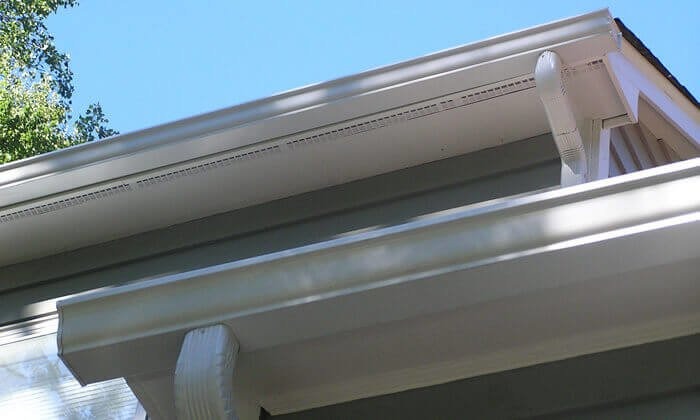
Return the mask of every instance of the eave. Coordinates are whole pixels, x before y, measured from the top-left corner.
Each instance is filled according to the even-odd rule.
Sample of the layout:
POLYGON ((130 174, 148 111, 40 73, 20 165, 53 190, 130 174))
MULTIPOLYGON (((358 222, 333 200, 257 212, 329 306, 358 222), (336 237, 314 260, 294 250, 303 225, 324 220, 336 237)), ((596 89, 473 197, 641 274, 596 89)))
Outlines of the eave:
POLYGON ((141 380, 168 383, 185 333, 191 329, 214 324, 228 325, 242 347, 237 374, 254 400, 275 414, 505 369, 666 338, 700 332, 700 290, 696 281, 700 263, 700 196, 687 192, 700 190, 700 158, 628 175, 568 188, 496 200, 425 217, 399 226, 379 229, 313 245, 70 298, 59 303, 59 355, 82 384, 123 376, 137 385, 141 380), (484 330, 484 319, 508 320, 516 326, 521 318, 529 320, 527 337, 509 328, 484 330), (432 341, 449 340, 453 361, 430 350, 432 341), (455 339, 458 330, 478 327, 479 341, 455 339), (358 359, 356 346, 381 346, 381 352, 358 359), (380 354, 392 368, 380 373, 369 367, 380 354), (405 348, 407 337, 431 338, 405 348), (291 373, 314 369, 313 379, 291 373), (401 332, 423 326, 426 330, 403 336, 401 332), (487 353, 502 354, 500 361, 484 358, 487 353))
MULTIPOLYGON (((298 128, 284 116, 336 102, 418 82, 509 58, 524 55, 532 56, 545 49, 560 47, 567 62, 576 63, 596 52, 600 55, 610 49, 610 45, 596 45, 592 42, 570 50, 563 47, 604 36, 611 39, 612 19, 607 9, 538 26, 432 54, 426 56, 323 83, 308 86, 217 111, 114 137, 107 141, 87 143, 4 165, 0 173, 0 187, 24 185, 23 192, 3 196, 0 207, 38 197, 46 193, 32 190, 27 183, 44 179, 48 176, 54 182, 50 191, 54 193, 117 178, 248 145, 270 138, 294 133, 298 128), (210 139, 203 146, 199 140, 226 130, 253 123, 273 124, 282 117, 285 129, 271 128, 250 138, 210 139), (79 171, 82 179, 67 179, 67 172, 79 171)), ((505 69, 489 77, 483 74, 470 75, 473 82, 460 86, 465 89, 512 77, 533 73, 532 60, 525 60, 526 66, 519 69, 505 69)), ((387 104, 379 103, 362 110, 354 109, 355 117, 385 109, 387 104)), ((439 88, 434 93, 416 92, 415 102, 450 92, 439 88)), ((322 126, 339 120, 329 115, 319 121, 315 126, 322 126)), ((304 129, 314 128, 305 124, 304 129)))
POLYGON ((545 50, 555 51, 571 69, 582 66, 581 81, 573 95, 594 95, 582 104, 582 117, 603 119, 624 116, 627 110, 600 59, 610 52, 618 51, 620 39, 607 9, 498 37, 337 80, 299 89, 250 103, 89 144, 84 144, 0 167, 0 234, 5 239, 0 246, 0 264, 6 265, 64 252, 236 209, 527 138, 550 132, 534 86, 532 75, 538 55, 545 50), (592 90, 585 87, 592 82, 600 88, 592 90))

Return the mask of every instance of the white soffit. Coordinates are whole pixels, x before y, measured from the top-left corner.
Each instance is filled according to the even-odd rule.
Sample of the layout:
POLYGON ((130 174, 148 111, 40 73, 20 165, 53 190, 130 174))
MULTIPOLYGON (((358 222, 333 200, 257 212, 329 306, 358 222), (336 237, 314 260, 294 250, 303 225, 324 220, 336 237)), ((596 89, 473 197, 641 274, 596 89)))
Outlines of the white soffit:
MULTIPOLYGON (((534 302, 542 292, 582 284, 596 284, 588 293, 602 293, 608 286, 617 292, 611 304, 620 312, 616 322, 636 320, 642 316, 662 325, 669 316, 698 315, 700 290, 695 279, 700 263, 700 196, 687 192, 700 190, 700 158, 565 189, 496 200, 424 217, 400 226, 376 230, 313 245, 78 296, 59 302, 59 350, 61 358, 82 383, 172 371, 185 333, 192 328, 219 323, 228 325, 241 345, 241 370, 246 371, 244 359, 269 349, 282 349, 300 342, 371 327, 515 297, 534 302), (644 289, 653 294, 630 302, 628 296, 637 295, 634 278, 646 278, 653 284, 679 280, 678 290, 691 301, 675 303, 671 312, 657 306, 654 288, 644 289), (625 283, 613 281, 620 276, 630 279, 625 283), (666 273, 662 278, 652 273, 661 269, 666 273)), ((614 322, 610 312, 601 311, 578 318, 567 334, 591 333, 614 322)), ((622 327, 614 341, 590 344, 612 348, 631 344, 622 327)), ((685 334, 700 331, 697 321, 678 333, 685 334)), ((546 318, 570 316, 565 307, 546 318)), ((566 351, 556 357, 567 357, 566 351)))
POLYGON ((619 38, 608 12, 604 10, 499 37, 208 114, 4 165, 0 169, 0 237, 0 265, 17 263, 280 198, 532 137, 549 131, 542 105, 534 92, 533 71, 538 55, 545 50, 555 50, 568 66, 567 78, 580 115, 587 118, 612 118, 626 112, 600 58, 618 49, 619 38))

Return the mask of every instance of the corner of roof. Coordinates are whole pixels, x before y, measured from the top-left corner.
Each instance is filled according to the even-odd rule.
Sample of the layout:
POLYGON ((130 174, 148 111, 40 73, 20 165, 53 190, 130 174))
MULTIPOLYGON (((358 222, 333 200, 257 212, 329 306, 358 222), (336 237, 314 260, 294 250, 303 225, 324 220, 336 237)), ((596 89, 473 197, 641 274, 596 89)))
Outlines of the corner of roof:
POLYGON ((693 94, 689 91, 687 87, 683 85, 651 51, 623 22, 619 17, 615 17, 614 20, 624 39, 628 42, 666 79, 684 96, 696 107, 700 108, 700 104, 693 94))

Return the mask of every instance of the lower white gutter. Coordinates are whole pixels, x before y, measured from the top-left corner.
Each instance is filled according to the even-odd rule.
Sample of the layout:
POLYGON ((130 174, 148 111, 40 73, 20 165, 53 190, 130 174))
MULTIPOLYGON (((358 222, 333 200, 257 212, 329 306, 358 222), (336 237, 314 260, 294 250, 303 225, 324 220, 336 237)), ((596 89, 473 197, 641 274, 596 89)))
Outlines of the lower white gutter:
MULTIPOLYGON (((700 227, 700 195, 691 193, 700 190, 700 158, 689 161, 571 188, 498 200, 444 212, 404 224, 290 250, 78 296, 57 303, 60 319, 58 343, 60 357, 83 384, 124 376, 174 368, 183 336, 191 329, 219 323, 245 326, 234 331, 243 352, 363 326, 367 324, 394 320, 547 286, 547 279, 524 279, 518 288, 472 296, 446 295, 442 301, 389 307, 344 319, 310 322, 288 316, 296 308, 308 310, 316 303, 354 295, 371 296, 374 292, 397 286, 413 287, 443 275, 531 255, 663 227, 667 224, 687 223, 689 232, 700 227)), ((697 235, 693 249, 670 247, 667 252, 644 259, 643 264, 666 264, 681 254, 698 256, 700 245, 697 235)), ((580 276, 591 278, 630 268, 621 261, 614 266, 590 265, 580 276)), ((577 280, 573 272, 556 282, 577 280)))

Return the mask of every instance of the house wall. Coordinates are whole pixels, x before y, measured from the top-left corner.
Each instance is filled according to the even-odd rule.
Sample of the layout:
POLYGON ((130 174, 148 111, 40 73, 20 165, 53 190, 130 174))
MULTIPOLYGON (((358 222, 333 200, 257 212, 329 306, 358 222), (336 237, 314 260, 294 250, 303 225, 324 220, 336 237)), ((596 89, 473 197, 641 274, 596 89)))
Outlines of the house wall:
POLYGON ((0 267, 0 279, 10 279, 13 289, 4 288, 0 281, 0 326, 55 312, 55 299, 72 294, 102 287, 107 287, 213 265, 286 249, 329 239, 361 229, 398 224, 418 216, 486 200, 555 186, 559 184, 560 166, 559 157, 549 134, 503 146, 418 166, 346 184, 210 217, 70 252, 10 266, 0 267))

